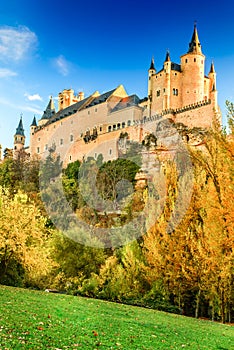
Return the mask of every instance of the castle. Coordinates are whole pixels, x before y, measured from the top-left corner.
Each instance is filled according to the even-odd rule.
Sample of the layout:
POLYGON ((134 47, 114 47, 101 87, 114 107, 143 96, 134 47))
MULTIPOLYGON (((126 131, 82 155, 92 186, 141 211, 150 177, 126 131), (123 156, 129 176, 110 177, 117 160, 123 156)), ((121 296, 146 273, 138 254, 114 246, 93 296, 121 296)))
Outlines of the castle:
MULTIPOLYGON (((58 97, 58 111, 56 112, 52 96, 40 120, 37 122, 35 116, 30 127, 30 140, 29 151, 30 155, 45 158, 51 149, 56 150, 65 163, 81 160, 88 155, 96 158, 101 153, 105 160, 118 158, 118 150, 117 141, 122 133, 127 133, 130 139, 141 142, 145 136, 145 131, 142 125, 148 121, 152 123, 157 118, 167 119, 175 123, 179 123, 190 128, 207 128, 211 126, 214 115, 221 117, 217 101, 216 74, 213 62, 211 64, 208 76, 205 75, 205 57, 202 51, 196 26, 195 25, 187 53, 183 54, 180 58, 180 64, 171 61, 169 51, 167 53, 161 70, 156 71, 153 58, 148 73, 148 96, 142 100, 136 94, 129 96, 122 85, 101 95, 98 91, 87 97, 81 92, 76 96, 73 89, 63 90, 58 97)), ((25 137, 21 118, 14 137, 14 154, 24 148, 25 137)))

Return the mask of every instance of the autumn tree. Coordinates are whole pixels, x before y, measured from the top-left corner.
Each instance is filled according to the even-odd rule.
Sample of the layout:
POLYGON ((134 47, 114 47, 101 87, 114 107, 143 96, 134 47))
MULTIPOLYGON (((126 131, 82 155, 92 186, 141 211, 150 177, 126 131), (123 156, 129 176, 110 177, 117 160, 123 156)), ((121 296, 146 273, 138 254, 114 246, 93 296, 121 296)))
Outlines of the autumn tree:
POLYGON ((48 236, 48 232, 45 226, 45 219, 41 215, 34 203, 30 201, 27 195, 22 192, 16 193, 12 199, 10 196, 8 190, 1 188, 0 189, 0 282, 15 285, 23 284, 40 287, 44 285, 45 279, 53 263, 49 256, 46 246, 48 236))

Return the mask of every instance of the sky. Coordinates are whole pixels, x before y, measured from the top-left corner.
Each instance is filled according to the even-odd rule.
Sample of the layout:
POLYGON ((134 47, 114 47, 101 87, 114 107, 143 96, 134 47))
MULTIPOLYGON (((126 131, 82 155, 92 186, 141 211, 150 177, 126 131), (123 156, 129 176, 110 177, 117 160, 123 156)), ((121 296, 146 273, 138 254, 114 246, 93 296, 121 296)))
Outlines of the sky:
POLYGON ((223 123, 226 124, 225 100, 234 101, 234 4, 231 0, 215 2, 210 0, 182 1, 142 1, 120 0, 116 2, 103 0, 98 1, 18 0, 0 0, 0 143, 3 148, 13 148, 13 136, 22 114, 27 146, 29 142, 29 130, 34 114, 39 120, 49 101, 50 94, 56 99, 63 89, 74 89, 75 93, 83 90, 86 96, 97 90, 101 93, 123 84, 128 94, 136 94, 141 98, 147 96, 147 72, 153 55, 156 69, 161 70, 168 49, 173 62, 180 63, 180 56, 186 53, 192 36, 194 21, 196 21, 199 37, 206 60, 206 75, 213 59, 217 76, 218 101, 223 115, 223 123))

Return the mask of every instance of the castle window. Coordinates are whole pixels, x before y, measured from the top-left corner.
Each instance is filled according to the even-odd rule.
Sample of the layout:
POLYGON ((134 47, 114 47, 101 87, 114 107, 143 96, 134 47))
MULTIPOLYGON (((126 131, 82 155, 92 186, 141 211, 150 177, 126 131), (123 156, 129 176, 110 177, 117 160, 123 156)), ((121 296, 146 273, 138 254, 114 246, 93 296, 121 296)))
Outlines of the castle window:
POLYGON ((117 125, 117 129, 120 129, 121 125, 119 122, 117 125))
POLYGON ((122 122, 122 128, 125 128, 125 122, 122 122))
POLYGON ((128 120, 127 125, 130 126, 131 126, 131 120, 128 120))
POLYGON ((113 154, 112 153, 112 149, 109 150, 109 155, 113 154))
POLYGON ((74 138, 72 134, 70 136, 70 142, 73 142, 74 138))
POLYGON ((95 153, 94 156, 95 160, 97 157, 97 153, 95 153))
POLYGON ((60 145, 63 145, 63 139, 60 139, 60 145))
POLYGON ((173 94, 174 96, 178 96, 178 89, 173 88, 175 89, 173 89, 173 94))
POLYGON ((163 90, 164 94, 166 90, 165 91, 165 87, 163 90))
POLYGON ((161 96, 160 95, 160 91, 159 89, 156 93, 157 97, 161 96))
POLYGON ((185 63, 189 62, 188 61, 188 59, 185 59, 185 63))
POLYGON ((99 129, 100 132, 102 132, 102 126, 100 126, 99 129))
POLYGON ((177 74, 178 73, 173 74, 176 76, 177 74))
POLYGON ((97 108, 95 108, 95 112, 97 112, 97 108))
POLYGON ((37 148, 37 152, 39 155, 40 151, 40 148, 38 146, 37 148))
POLYGON ((72 160, 72 156, 70 154, 69 158, 70 162, 72 160))
POLYGON ((116 125, 113 125, 113 130, 116 130, 116 125))
POLYGON ((108 126, 108 132, 111 132, 112 127, 110 126, 108 126))
POLYGON ((49 150, 48 149, 48 144, 46 144, 45 147, 45 151, 49 150))
POLYGON ((88 114, 90 114, 90 111, 88 111, 88 114))
MULTIPOLYGON (((38 138, 38 143, 40 140, 40 138, 38 138)), ((22 139, 22 138, 21 137, 21 139, 22 139)))
POLYGON ((194 62, 196 62, 196 58, 194 58, 194 62))

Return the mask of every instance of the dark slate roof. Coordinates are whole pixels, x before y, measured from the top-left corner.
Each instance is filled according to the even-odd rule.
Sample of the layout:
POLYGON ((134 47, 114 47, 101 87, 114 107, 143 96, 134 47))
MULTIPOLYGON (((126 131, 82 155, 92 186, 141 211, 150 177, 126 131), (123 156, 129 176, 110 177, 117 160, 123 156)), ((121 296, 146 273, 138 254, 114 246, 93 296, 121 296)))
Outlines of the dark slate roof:
POLYGON ((111 112, 113 112, 129 107, 134 106, 138 106, 140 102, 140 101, 139 97, 137 95, 133 94, 133 95, 123 98, 119 101, 117 105, 113 108, 111 112))
POLYGON ((52 97, 51 97, 46 109, 43 114, 43 115, 41 119, 50 119, 56 112, 53 101, 52 97))
POLYGON ((113 94, 116 89, 114 89, 112 90, 107 92, 101 95, 94 98, 90 103, 86 105, 86 108, 92 107, 93 106, 104 102, 113 94))
POLYGON ((181 72, 181 65, 173 62, 171 64, 171 69, 176 71, 181 72))
POLYGON ((201 52, 201 45, 199 40, 198 35, 196 24, 194 24, 194 29, 191 41, 189 44, 189 48, 188 53, 199 52, 201 52))
POLYGON ((166 62, 170 61, 170 57, 169 50, 167 50, 165 61, 166 62))
POLYGON ((20 135, 25 137, 23 125, 22 121, 22 117, 21 116, 17 129, 16 127, 16 131, 15 135, 20 135))
POLYGON ((152 56, 150 68, 148 69, 153 70, 151 69, 155 70, 154 59, 152 56))
POLYGON ((210 69, 210 72, 208 73, 215 73, 214 65, 213 61, 212 61, 210 69))
POLYGON ((31 126, 32 127, 33 126, 37 126, 36 117, 34 116, 31 126))
POLYGON ((90 96, 86 98, 73 104, 72 105, 65 108, 61 110, 55 114, 51 117, 47 124, 53 123, 54 122, 58 120, 73 114, 82 109, 86 103, 87 103, 90 98, 90 96))

